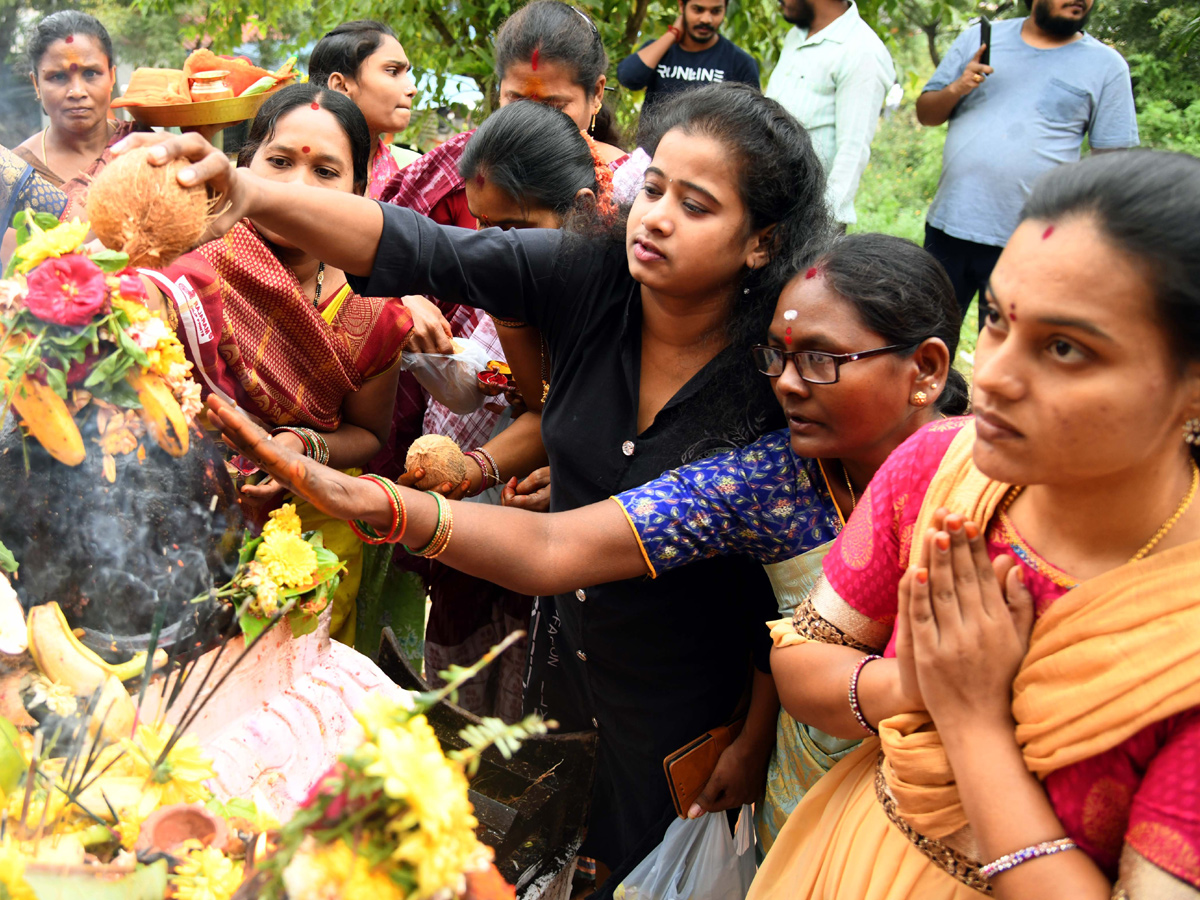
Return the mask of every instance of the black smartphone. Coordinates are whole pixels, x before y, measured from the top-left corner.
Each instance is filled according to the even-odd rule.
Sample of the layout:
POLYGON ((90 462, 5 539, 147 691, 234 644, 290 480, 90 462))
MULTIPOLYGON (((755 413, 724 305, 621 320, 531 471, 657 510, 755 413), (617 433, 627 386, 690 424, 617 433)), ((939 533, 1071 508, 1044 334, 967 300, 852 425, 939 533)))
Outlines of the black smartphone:
POLYGON ((990 65, 991 39, 991 21, 985 17, 981 17, 980 22, 981 46, 985 47, 979 61, 984 65, 990 65))

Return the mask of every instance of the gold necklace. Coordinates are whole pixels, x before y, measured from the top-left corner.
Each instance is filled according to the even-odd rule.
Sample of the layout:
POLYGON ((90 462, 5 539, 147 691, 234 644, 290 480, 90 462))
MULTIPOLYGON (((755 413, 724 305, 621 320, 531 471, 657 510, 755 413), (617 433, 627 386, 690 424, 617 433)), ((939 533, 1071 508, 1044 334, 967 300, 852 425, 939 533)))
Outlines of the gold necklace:
POLYGON ((844 462, 839 461, 845 482, 851 498, 851 514, 856 507, 857 500, 847 471, 844 462))
MULTIPOLYGON (((832 484, 824 467, 823 460, 817 458, 818 468, 823 478, 827 489, 839 516, 844 524, 849 516, 843 513, 837 501, 832 488, 832 484)), ((852 513, 856 503, 855 494, 847 476, 846 480, 847 486, 850 492, 852 504, 849 512, 852 513)), ((845 474, 845 470, 843 465, 843 474, 845 474)))
MULTIPOLYGON (((1191 477, 1189 488, 1175 511, 1159 528, 1146 544, 1133 555, 1128 562, 1132 563, 1144 559, 1171 530, 1185 513, 1193 501, 1200 486, 1200 468, 1194 459, 1190 459, 1191 477)), ((1002 503, 1001 510, 1006 513, 1025 486, 1014 486, 1002 503)))
POLYGON ((320 261, 316 279, 316 284, 314 300, 314 307, 319 308, 325 272, 325 263, 320 261))

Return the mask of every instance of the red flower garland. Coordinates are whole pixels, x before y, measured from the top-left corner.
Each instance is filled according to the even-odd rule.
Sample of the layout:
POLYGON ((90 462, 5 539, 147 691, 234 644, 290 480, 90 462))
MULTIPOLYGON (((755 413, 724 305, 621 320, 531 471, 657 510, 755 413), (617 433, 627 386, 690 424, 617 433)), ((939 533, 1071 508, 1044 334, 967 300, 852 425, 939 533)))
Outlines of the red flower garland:
POLYGON ((597 145, 593 138, 584 131, 583 136, 587 142, 593 160, 597 187, 597 193, 596 200, 598 213, 605 224, 612 224, 616 219, 618 210, 613 194, 612 171, 608 164, 604 163, 600 156, 597 145))

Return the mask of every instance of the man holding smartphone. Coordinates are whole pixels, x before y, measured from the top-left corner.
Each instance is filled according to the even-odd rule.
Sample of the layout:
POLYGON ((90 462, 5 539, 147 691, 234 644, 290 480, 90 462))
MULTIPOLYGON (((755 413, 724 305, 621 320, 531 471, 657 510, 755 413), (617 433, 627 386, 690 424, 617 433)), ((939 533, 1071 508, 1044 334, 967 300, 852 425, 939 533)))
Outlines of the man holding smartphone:
POLYGON ((707 83, 723 81, 743 82, 758 88, 760 84, 758 64, 753 57, 718 33, 726 13, 726 0, 679 0, 679 16, 661 37, 648 41, 618 64, 616 77, 623 86, 632 90, 647 90, 643 109, 648 109, 663 96, 707 83))
POLYGON ((1129 148, 1139 144, 1129 67, 1119 53, 1083 32, 1095 0, 1025 0, 1030 16, 991 23, 991 47, 983 46, 980 25, 971 26, 956 40, 919 97, 915 111, 922 125, 937 126, 949 121, 939 185, 927 217, 925 247, 946 266, 964 314, 974 296, 983 292, 995 263, 1019 219, 1020 211, 1038 175, 1058 165, 1078 160, 1085 135, 1093 153, 1129 148))

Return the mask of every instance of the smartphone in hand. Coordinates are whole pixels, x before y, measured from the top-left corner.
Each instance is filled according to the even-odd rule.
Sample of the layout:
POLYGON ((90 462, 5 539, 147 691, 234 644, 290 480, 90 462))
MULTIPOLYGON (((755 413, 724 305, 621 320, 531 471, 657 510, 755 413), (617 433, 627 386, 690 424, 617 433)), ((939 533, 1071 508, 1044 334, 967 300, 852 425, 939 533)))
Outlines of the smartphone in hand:
POLYGON ((981 46, 985 47, 979 61, 984 65, 990 65, 991 39, 991 21, 985 17, 981 17, 980 22, 981 46))

